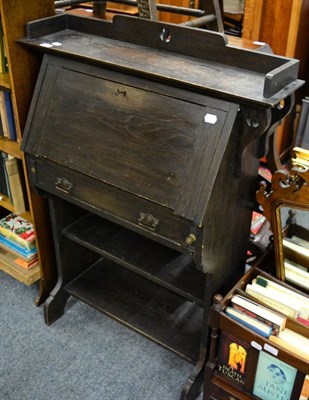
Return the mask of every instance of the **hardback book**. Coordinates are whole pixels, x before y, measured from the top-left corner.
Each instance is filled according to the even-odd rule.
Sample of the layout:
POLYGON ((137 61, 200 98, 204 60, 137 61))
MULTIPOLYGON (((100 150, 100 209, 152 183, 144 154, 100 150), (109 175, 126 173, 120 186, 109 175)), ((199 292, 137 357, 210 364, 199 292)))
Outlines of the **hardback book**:
POLYGON ((9 126, 8 116, 6 110, 5 102, 4 91, 0 90, 0 113, 2 128, 3 136, 7 137, 8 138, 10 137, 9 126))
POLYGON ((291 329, 287 328, 280 332, 278 336, 278 337, 284 340, 294 346, 298 348, 302 351, 306 353, 307 355, 308 361, 309 359, 309 339, 303 335, 291 329))
POLYGON ((280 294, 275 293, 257 284, 247 284, 245 290, 248 294, 261 302, 261 303, 270 307, 287 316, 292 319, 296 319, 299 315, 300 317, 299 305, 291 302, 289 300, 285 295, 280 296, 280 294))
POLYGON ((0 246, 0 260, 5 260, 9 265, 21 267, 27 270, 36 267, 39 263, 37 255, 33 260, 25 260, 9 251, 6 250, 0 246))
POLYGON ((17 138, 16 129, 14 118, 13 108, 12 104, 11 95, 8 91, 3 91, 5 108, 6 113, 7 117, 8 126, 9 134, 9 138, 15 142, 17 138))
POLYGON ((36 243, 35 240, 35 235, 33 225, 32 223, 21 216, 14 213, 11 213, 5 217, 0 220, 0 233, 7 239, 16 243, 20 246, 28 250, 34 249, 36 243))
POLYGON ((271 182, 272 178, 272 174, 270 170, 266 166, 260 165, 258 171, 259 175, 263 178, 268 182, 271 182))
POLYGON ((271 335, 272 329, 270 326, 256 319, 251 317, 244 313, 232 307, 226 307, 225 311, 227 315, 239 323, 243 325, 264 337, 268 338, 271 335))
POLYGON ((250 348, 249 344, 232 335, 227 332, 221 331, 220 334, 219 344, 219 348, 217 360, 217 370, 222 374, 236 383, 242 385, 246 384, 245 383, 247 367, 247 358, 250 348))
POLYGON ((15 264, 21 266, 21 267, 26 269, 30 269, 37 266, 39 263, 38 257, 34 258, 33 260, 27 261, 26 261, 20 257, 14 259, 15 264))
POLYGON ((308 242, 302 241, 301 239, 297 240, 290 239, 288 238, 284 238, 283 241, 283 248, 287 248, 291 250, 297 254, 300 254, 304 256, 309 259, 309 251, 308 242))
POLYGON ((268 325, 272 328, 271 334, 277 336, 280 331, 284 329, 286 323, 287 317, 275 312, 274 312, 268 308, 256 302, 237 294, 231 298, 231 305, 235 308, 246 314, 251 317, 256 319, 268 325))
POLYGON ((266 219, 266 217, 262 214, 259 213, 255 211, 254 210, 252 214, 251 227, 251 231, 253 234, 257 234, 266 219))
POLYGON ((18 161, 15 157, 9 156, 7 160, 5 161, 9 184, 11 194, 15 212, 17 214, 21 214, 27 211, 26 210, 24 195, 18 162, 18 161))
POLYGON ((284 340, 284 339, 277 336, 270 335, 269 340, 285 349, 306 360, 308 360, 309 359, 309 355, 307 349, 309 349, 308 345, 301 348, 297 346, 297 342, 295 340, 292 344, 288 341, 284 340))
POLYGON ((14 254, 20 258, 24 259, 26 261, 32 260, 37 257, 37 248, 35 247, 30 250, 18 245, 19 244, 15 242, 8 239, 1 234, 0 235, 0 245, 4 250, 9 251, 13 254, 14 254))
POLYGON ((5 63, 6 65, 5 57, 4 42, 4 38, 2 24, 0 21, 0 73, 3 74, 6 72, 7 72, 6 69, 5 63))
POLYGON ((285 276, 286 280, 290 282, 294 283, 301 287, 306 289, 309 290, 309 274, 307 270, 301 265, 295 263, 288 260, 284 260, 285 276))
POLYGON ((1 195, 4 195, 10 198, 9 190, 9 186, 6 168, 5 161, 7 158, 7 154, 1 151, 0 152, 0 191, 1 195))
POLYGON ((300 323, 308 327, 309 327, 309 320, 307 319, 303 319, 305 318, 298 317, 296 320, 300 323))
POLYGON ((276 399, 285 400, 290 400, 292 391, 293 390, 297 369, 264 351, 260 351, 258 361, 254 382, 253 394, 264 400, 272 400, 276 399))
POLYGON ((299 293, 295 291, 273 281, 262 276, 258 275, 251 283, 259 285, 267 289, 270 293, 279 298, 281 302, 286 302, 289 304, 294 304, 298 307, 299 311, 301 317, 308 319, 309 317, 309 300, 308 296, 299 293))

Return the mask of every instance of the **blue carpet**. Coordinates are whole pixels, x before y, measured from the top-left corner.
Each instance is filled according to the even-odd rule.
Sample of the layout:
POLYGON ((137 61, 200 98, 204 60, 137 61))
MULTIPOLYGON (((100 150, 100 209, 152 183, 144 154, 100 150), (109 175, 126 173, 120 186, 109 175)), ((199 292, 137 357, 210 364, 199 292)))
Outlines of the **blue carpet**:
POLYGON ((44 324, 42 307, 36 307, 33 302, 37 294, 37 286, 26 287, 0 270, 0 400, 178 400, 183 385, 192 371, 193 366, 169 352, 86 305, 73 300, 69 301, 65 315, 49 327, 44 324))

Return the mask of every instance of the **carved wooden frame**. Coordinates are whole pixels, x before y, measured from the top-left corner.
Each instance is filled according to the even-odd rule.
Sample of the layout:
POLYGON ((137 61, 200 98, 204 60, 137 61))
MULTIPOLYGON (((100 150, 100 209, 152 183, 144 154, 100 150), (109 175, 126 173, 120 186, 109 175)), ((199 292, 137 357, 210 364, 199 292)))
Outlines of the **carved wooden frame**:
POLYGON ((274 235, 274 246, 276 261, 276 272, 279 279, 284 281, 285 277, 283 251, 282 240, 282 228, 280 216, 280 210, 282 206, 286 206, 309 211, 309 168, 297 165, 288 170, 278 170, 273 175, 271 183, 271 189, 267 190, 265 182, 262 182, 258 191, 257 192, 257 200, 263 208, 263 212, 265 216, 270 222, 272 231, 274 235))

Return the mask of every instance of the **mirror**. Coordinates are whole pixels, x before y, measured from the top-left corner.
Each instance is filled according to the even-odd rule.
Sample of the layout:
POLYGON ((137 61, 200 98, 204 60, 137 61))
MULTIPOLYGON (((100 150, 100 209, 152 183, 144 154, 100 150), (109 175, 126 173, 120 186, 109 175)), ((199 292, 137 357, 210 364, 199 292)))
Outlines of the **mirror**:
POLYGON ((273 175, 271 183, 271 188, 267 189, 266 183, 261 182, 261 186, 257 193, 257 199, 259 203, 263 208, 264 215, 269 220, 274 237, 274 245, 276 260, 276 272, 278 278, 294 286, 307 293, 309 292, 309 168, 299 165, 293 167, 289 170, 278 170, 273 175))

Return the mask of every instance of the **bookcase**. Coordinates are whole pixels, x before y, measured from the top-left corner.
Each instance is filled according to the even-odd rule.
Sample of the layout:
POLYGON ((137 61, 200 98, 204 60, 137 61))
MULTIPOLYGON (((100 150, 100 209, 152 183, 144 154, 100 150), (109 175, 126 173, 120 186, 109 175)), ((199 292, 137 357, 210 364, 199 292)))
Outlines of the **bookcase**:
POLYGON ((3 41, 7 66, 0 75, 0 90, 10 98, 12 109, 12 120, 15 126, 16 137, 0 135, 0 148, 1 154, 7 155, 11 158, 13 157, 18 166, 21 185, 17 185, 15 189, 24 203, 21 205, 13 202, 5 193, 1 193, 0 208, 1 218, 12 212, 17 212, 33 223, 36 233, 40 264, 35 270, 29 271, 14 267, 0 255, 0 268, 24 283, 29 285, 40 279, 40 291, 37 301, 39 303, 44 300, 54 283, 54 265, 49 234, 49 228, 47 208, 44 200, 32 191, 29 188, 23 154, 20 148, 21 139, 28 110, 41 59, 38 54, 27 51, 14 41, 25 34, 25 25, 28 20, 54 15, 54 0, 48 0, 41 2, 33 0, 25 2, 21 0, 8 1, 0 0, 0 7, 1 24, 3 36, 3 41))
MULTIPOLYGON (((246 285, 259 275, 292 290, 297 292, 295 289, 277 279, 260 268, 268 264, 271 260, 266 260, 267 254, 257 265, 249 270, 224 298, 219 295, 214 296, 214 302, 209 315, 209 324, 211 332, 210 350, 208 359, 205 370, 204 393, 204 400, 213 399, 260 399, 260 397, 254 395, 253 391, 257 374, 257 370, 259 355, 262 351, 264 356, 270 358, 274 357, 276 364, 283 363, 293 370, 295 375, 290 380, 289 385, 290 395, 281 395, 280 399, 299 399, 305 378, 309 371, 308 358, 307 360, 294 354, 285 347, 278 345, 229 317, 225 312, 226 307, 230 305, 232 297, 236 294, 245 295, 245 289, 246 285), (222 367, 224 364, 222 354, 226 336, 230 338, 230 344, 235 342, 239 350, 240 346, 246 350, 246 355, 243 357, 245 366, 244 370, 238 374, 234 372, 239 368, 230 368, 230 358, 226 365, 226 371, 222 367)), ((308 338, 309 334, 309 328, 292 319, 288 318, 286 323, 286 327, 308 338)))

